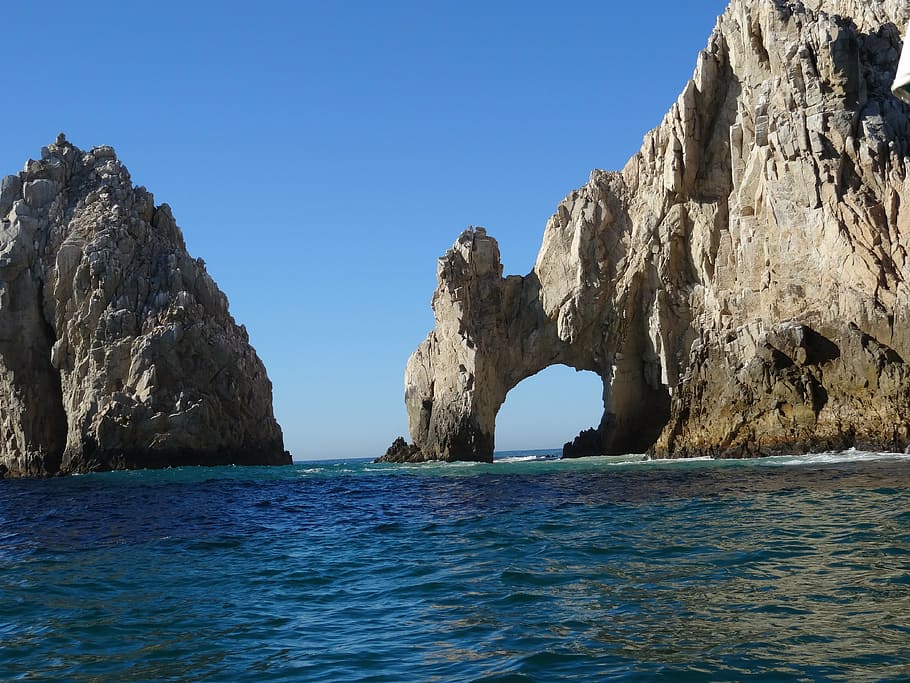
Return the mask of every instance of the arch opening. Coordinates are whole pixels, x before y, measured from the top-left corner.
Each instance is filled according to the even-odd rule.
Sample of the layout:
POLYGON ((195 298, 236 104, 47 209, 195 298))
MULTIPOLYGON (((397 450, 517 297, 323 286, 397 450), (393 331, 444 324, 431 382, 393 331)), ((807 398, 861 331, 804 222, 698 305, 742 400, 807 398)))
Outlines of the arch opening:
POLYGON ((520 451, 544 450, 563 454, 563 444, 572 441, 579 432, 600 425, 604 415, 604 382, 596 372, 580 371, 564 365, 553 365, 523 380, 508 393, 496 416, 495 423, 496 453, 520 451))

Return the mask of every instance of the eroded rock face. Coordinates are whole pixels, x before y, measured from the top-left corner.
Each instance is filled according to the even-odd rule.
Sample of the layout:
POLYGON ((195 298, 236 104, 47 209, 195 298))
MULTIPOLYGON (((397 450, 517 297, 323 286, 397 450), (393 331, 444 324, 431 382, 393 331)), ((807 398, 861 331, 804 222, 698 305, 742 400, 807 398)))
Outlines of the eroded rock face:
MULTIPOLYGON (((659 455, 740 455, 850 447, 904 449, 910 438, 910 370, 903 360, 910 357, 910 187, 906 170, 910 153, 910 110, 889 94, 909 12, 899 0, 734 0, 723 14, 687 85, 661 125, 646 136, 642 148, 619 173, 594 172, 585 186, 566 197, 547 224, 536 266, 528 276, 502 278, 497 243, 482 230, 468 230, 439 262, 439 285, 432 301, 437 325, 407 363, 405 382, 411 437, 428 459, 491 459, 496 413, 512 386, 548 366, 559 363, 600 374, 604 382, 604 418, 594 434, 603 454, 650 450, 659 455)), ((576 443, 591 451, 591 433, 576 443)))
POLYGON ((155 206, 151 193, 132 185, 129 174, 108 146, 82 152, 61 136, 19 174, 4 178, 0 187, 0 473, 15 476, 171 465, 245 463, 282 464, 291 462, 272 412, 270 381, 242 326, 237 326, 228 311, 228 303, 199 260, 191 259, 168 205, 155 206))

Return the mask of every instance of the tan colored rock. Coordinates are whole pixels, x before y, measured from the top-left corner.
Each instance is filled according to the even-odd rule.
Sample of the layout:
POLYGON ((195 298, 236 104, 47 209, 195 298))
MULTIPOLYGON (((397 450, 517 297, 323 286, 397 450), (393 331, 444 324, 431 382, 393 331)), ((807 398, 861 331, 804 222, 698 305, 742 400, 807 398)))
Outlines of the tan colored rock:
POLYGON ((910 440, 910 370, 903 359, 910 357, 910 186, 906 169, 910 155, 910 111, 889 93, 909 11, 899 0, 733 1, 723 14, 687 85, 659 127, 647 134, 641 149, 618 174, 595 171, 587 185, 569 195, 549 220, 534 270, 523 278, 501 278, 496 242, 479 230, 465 233, 440 262, 439 285, 433 300, 436 327, 411 358, 406 369, 406 398, 412 439, 428 459, 491 459, 496 414, 510 388, 547 366, 562 363, 603 377, 605 414, 597 432, 602 453, 650 450, 659 455, 738 455, 850 447, 904 449, 910 440))
POLYGON ((18 175, 5 178, 0 189, 0 474, 17 476, 170 465, 245 463, 280 464, 291 462, 272 412, 270 384, 263 365, 250 346, 245 329, 234 322, 225 297, 206 272, 202 261, 190 258, 168 205, 155 206, 151 193, 132 185, 129 175, 110 147, 97 147, 87 154, 60 138, 18 175))

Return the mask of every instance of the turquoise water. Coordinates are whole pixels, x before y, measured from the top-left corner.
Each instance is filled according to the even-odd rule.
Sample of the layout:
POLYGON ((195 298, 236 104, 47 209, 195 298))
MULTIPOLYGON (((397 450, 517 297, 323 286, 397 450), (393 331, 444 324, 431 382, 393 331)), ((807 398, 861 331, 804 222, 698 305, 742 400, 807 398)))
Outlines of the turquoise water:
POLYGON ((362 461, 305 463, 283 468, 220 468, 101 474, 40 481, 0 481, 0 679, 55 681, 647 681, 910 680, 910 458, 848 453, 732 462, 634 462, 608 458, 558 462, 520 453, 492 465, 373 465, 362 461))

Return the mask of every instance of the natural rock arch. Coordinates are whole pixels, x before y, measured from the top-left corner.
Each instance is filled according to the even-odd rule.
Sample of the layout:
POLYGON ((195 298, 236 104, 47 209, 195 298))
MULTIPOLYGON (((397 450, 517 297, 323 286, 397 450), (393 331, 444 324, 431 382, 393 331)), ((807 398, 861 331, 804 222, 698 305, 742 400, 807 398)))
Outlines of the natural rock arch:
POLYGON ((605 452, 635 451, 646 445, 656 454, 733 456, 851 447, 904 450, 910 436, 910 303, 910 111, 889 93, 909 9, 899 0, 732 0, 698 59, 694 74, 659 127, 647 134, 641 149, 619 173, 593 172, 589 182, 562 201, 547 225, 535 267, 527 276, 502 278, 497 243, 481 229, 466 231, 440 261, 433 307, 437 325, 408 361, 405 379, 410 432, 419 458, 490 460, 495 414, 511 386, 555 362, 598 373, 605 381, 607 409, 599 436, 605 452))
MULTIPOLYGON (((603 380, 605 412, 598 431, 602 453, 641 452, 655 441, 669 414, 669 398, 656 364, 656 353, 647 335, 647 320, 638 313, 640 296, 653 296, 653 290, 636 280, 626 299, 613 308, 608 328, 588 322, 581 314, 577 304, 566 307, 562 301, 557 315, 547 311, 548 302, 538 273, 549 279, 558 271, 538 266, 528 276, 503 278, 498 243, 481 228, 466 230, 438 264, 439 285, 432 300, 437 327, 413 354, 407 365, 405 381, 410 433, 427 459, 492 460, 496 416, 508 393, 521 382, 548 367, 559 364, 596 374, 603 380)), ((593 192, 580 192, 575 210, 565 216, 566 222, 607 215, 593 192)), ((620 244, 607 242, 590 248, 593 256, 601 249, 618 249, 620 244)), ((574 265, 578 278, 594 263, 577 261, 574 265)), ((602 235, 591 225, 590 236, 602 235)), ((611 177, 602 173, 603 182, 608 183, 611 177)), ((605 298, 602 305, 617 303, 605 298)))

